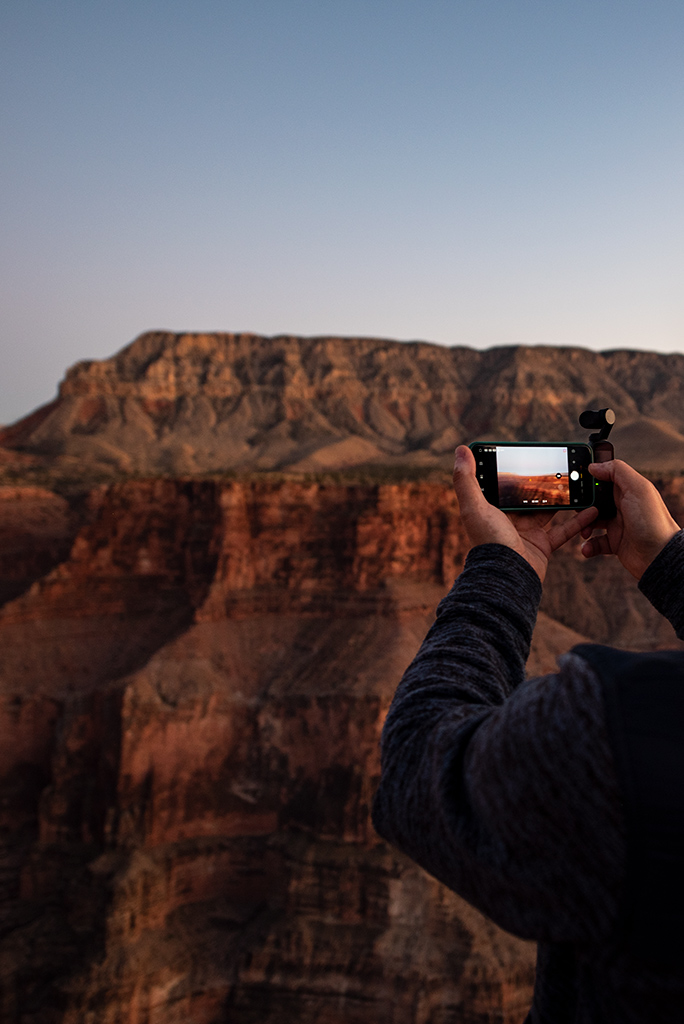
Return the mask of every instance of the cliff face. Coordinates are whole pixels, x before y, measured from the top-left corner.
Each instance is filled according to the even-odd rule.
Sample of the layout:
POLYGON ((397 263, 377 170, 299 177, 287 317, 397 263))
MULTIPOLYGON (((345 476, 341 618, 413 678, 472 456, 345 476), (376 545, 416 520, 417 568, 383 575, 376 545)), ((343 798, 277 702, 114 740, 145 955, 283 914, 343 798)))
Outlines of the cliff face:
MULTIPOLYGON (((451 491, 431 483, 366 486, 256 481, 155 480, 119 484, 94 490, 74 514, 58 496, 33 490, 3 495, 27 524, 45 524, 44 557, 58 563, 38 579, 43 563, 22 569, 27 588, 0 609, 2 749, 0 1016, 8 1022, 123 1022, 360 1022, 484 1021, 519 1024, 531 999, 534 947, 509 937, 376 838, 369 823, 369 805, 378 773, 378 736, 393 689, 431 622, 435 606, 462 565, 465 547, 451 491), (70 537, 71 553, 59 560, 70 537)), ((672 632, 609 562, 589 567, 571 550, 548 591, 547 609, 560 617, 571 601, 579 617, 564 624, 542 613, 528 669, 534 673, 552 668, 557 654, 585 636, 657 646, 672 644, 672 632)), ((682 499, 676 482, 669 486, 674 507, 682 499)))
MULTIPOLYGON (((660 483, 676 517, 684 518, 684 431, 682 357, 519 348, 484 352, 360 339, 309 339, 151 333, 106 362, 80 364, 69 371, 56 400, 0 434, 0 479, 32 479, 35 485, 0 486, 0 1019, 11 1024, 253 1024, 367 1024, 520 1024, 531 1000, 534 948, 502 932, 375 837, 369 822, 381 725, 394 688, 432 621, 436 605, 462 566, 465 545, 452 492, 440 483, 325 483, 311 472, 362 465, 447 467, 455 442, 476 437, 565 439, 580 436, 576 415, 586 406, 611 404, 618 413, 617 452, 665 475, 660 483), (153 475, 85 489, 83 477, 153 475), (288 468, 287 478, 248 475, 254 469, 288 468), (207 475, 231 467, 244 471, 232 480, 207 475), (61 493, 36 483, 58 479, 61 493)), ((677 645, 672 632, 612 561, 585 562, 573 546, 553 562, 528 665, 530 675, 554 668, 556 656, 584 638, 643 649, 677 645)))
MULTIPOLYGON (((411 1020, 438 1005, 460 1006, 465 1000, 502 1020, 518 1020, 531 983, 531 950, 502 934, 383 845, 373 835, 367 814, 378 767, 378 735, 392 688, 426 628, 436 599, 462 559, 463 546, 450 493, 427 485, 363 488, 288 484, 157 481, 119 485, 91 493, 69 556, 1 609, 3 738, 0 766, 3 798, 2 1020, 11 1021, 286 1021, 411 1020)), ((16 500, 46 504, 46 496, 29 493, 16 500)))
POLYGON ((44 488, 32 487, 0 487, 0 605, 21 593, 33 582, 44 575, 59 562, 66 558, 83 516, 77 508, 71 508, 64 498, 44 488))
POLYGON ((614 437, 622 455, 639 468, 660 472, 684 471, 684 356, 622 351, 595 353, 580 349, 507 347, 485 351, 368 339, 265 337, 243 334, 176 334, 149 331, 109 360, 79 363, 68 371, 57 400, 0 432, 0 464, 32 459, 73 472, 181 474, 243 469, 318 471, 368 464, 447 468, 455 443, 478 439, 565 440, 586 438, 577 417, 585 407, 613 406, 618 416, 614 437))

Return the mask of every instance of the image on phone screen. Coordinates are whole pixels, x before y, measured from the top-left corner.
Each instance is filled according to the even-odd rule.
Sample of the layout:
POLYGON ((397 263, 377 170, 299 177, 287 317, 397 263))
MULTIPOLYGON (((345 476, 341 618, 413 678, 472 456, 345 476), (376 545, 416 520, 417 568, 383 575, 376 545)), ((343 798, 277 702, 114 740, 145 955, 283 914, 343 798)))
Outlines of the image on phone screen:
POLYGON ((567 448, 555 447, 520 448, 512 447, 497 447, 497 470, 500 505, 508 507, 521 507, 531 504, 559 506, 570 505, 570 493, 567 448))
POLYGON ((545 508, 582 508, 593 504, 593 481, 587 468, 592 459, 591 447, 582 443, 559 444, 515 443, 500 444, 480 442, 470 445, 476 458, 478 482, 487 500, 505 510, 531 510, 545 508))

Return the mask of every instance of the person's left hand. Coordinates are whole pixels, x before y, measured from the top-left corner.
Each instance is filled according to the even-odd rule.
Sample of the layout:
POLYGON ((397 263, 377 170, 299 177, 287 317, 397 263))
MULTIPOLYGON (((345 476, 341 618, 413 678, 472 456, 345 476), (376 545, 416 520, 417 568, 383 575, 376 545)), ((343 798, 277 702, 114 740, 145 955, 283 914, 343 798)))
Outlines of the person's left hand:
POLYGON ((488 543, 497 543, 510 547, 527 560, 543 582, 551 554, 595 520, 598 513, 597 508, 593 506, 570 516, 564 511, 556 512, 543 512, 505 513, 488 502, 481 490, 476 475, 476 465, 473 453, 466 445, 456 448, 453 481, 460 508, 461 519, 472 546, 488 543))

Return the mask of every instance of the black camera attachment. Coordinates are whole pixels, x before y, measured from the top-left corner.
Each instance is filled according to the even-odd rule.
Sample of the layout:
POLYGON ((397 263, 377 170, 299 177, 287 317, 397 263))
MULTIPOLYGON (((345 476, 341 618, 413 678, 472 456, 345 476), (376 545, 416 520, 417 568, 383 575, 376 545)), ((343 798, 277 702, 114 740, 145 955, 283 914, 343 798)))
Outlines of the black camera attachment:
MULTIPOLYGON (((596 431, 590 435, 589 440, 593 450, 595 463, 604 462, 614 459, 614 447, 608 438, 616 419, 614 411, 608 407, 597 411, 591 410, 586 410, 579 415, 579 425, 586 429, 592 429, 596 431)), ((599 519, 605 519, 613 518, 617 512, 613 497, 613 484, 609 481, 595 481, 596 485, 595 490, 596 495, 595 502, 599 510, 599 519)))

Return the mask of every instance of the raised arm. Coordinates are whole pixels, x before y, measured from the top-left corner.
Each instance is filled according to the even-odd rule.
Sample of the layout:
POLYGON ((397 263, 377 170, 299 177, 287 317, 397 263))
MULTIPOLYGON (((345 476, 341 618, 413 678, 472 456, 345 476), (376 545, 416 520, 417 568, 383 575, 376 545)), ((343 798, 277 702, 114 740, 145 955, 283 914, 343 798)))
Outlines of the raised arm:
POLYGON ((484 500, 472 472, 474 487, 463 488, 461 474, 472 475, 467 456, 454 477, 467 531, 476 544, 451 592, 440 604, 435 622, 400 684, 387 717, 382 739, 382 777, 372 816, 378 832, 508 930, 536 939, 578 941, 609 927, 616 904, 614 894, 606 898, 606 885, 619 885, 620 825, 610 810, 617 805, 598 682, 578 658, 570 657, 560 675, 524 683, 524 669, 541 592, 540 577, 553 546, 588 522, 592 513, 580 514, 549 540, 553 525, 535 526, 544 515, 533 513, 518 530, 506 515, 488 505, 482 509, 486 527, 471 506, 484 500), (591 837, 599 822, 612 829, 610 841, 597 851, 591 837), (561 713, 574 701, 581 714, 568 722, 561 713))

